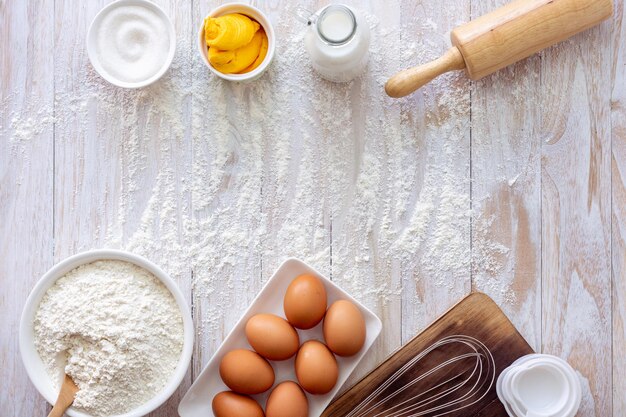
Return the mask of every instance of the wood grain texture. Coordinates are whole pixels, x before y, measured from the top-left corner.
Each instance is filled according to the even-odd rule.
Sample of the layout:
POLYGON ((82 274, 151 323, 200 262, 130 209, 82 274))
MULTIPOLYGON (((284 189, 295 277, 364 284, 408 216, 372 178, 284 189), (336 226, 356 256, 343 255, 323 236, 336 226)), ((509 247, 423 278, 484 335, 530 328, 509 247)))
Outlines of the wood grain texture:
MULTIPOLYGON (((191 196, 182 186, 184 179, 190 177, 192 155, 189 132, 179 126, 186 121, 189 125, 190 100, 173 80, 191 80, 191 74, 177 71, 178 62, 189 58, 190 40, 186 31, 189 26, 190 9, 171 1, 156 1, 171 15, 179 37, 179 50, 173 67, 158 84, 139 90, 123 90, 110 85, 96 75, 88 60, 84 44, 89 23, 95 15, 109 1, 105 0, 78 4, 70 0, 55 1, 55 108, 62 123, 55 124, 55 202, 54 224, 55 262, 84 250, 104 247, 130 250, 163 266, 191 301, 191 266, 187 263, 163 265, 162 259, 176 260, 187 243, 182 241, 183 218, 190 218, 191 196), (155 203, 155 199, 164 205, 148 212, 156 213, 153 217, 145 218, 146 208, 155 203), (170 103, 178 103, 173 112, 170 103)), ((191 380, 190 372, 178 390, 167 403, 150 416, 175 416, 178 404, 191 380)))
MULTIPOLYGON (((389 414, 396 404, 419 407, 410 412, 430 414, 425 410, 433 409, 450 417, 473 417, 478 416, 503 417, 508 416, 503 405, 495 406, 491 403, 497 401, 495 378, 518 358, 534 352, 528 344, 494 302, 487 296, 481 293, 474 293, 469 295, 422 332, 410 341, 328 407, 321 417, 338 417, 347 415, 358 408, 358 417, 389 414), (492 356, 493 362, 486 360, 481 364, 482 377, 472 377, 471 372, 476 364, 476 359, 462 360, 462 356, 473 352, 467 345, 457 342, 449 343, 433 349, 432 347, 445 338, 454 338, 460 335, 480 340, 492 356), (395 378, 394 382, 371 398, 368 398, 391 378, 395 378), (429 352, 416 363, 403 371, 407 364, 425 351, 429 352), (436 394, 452 389, 455 394, 436 399, 436 394), (452 399, 462 398, 463 394, 467 396, 467 401, 450 406, 452 399), (447 360, 455 360, 440 370, 435 369, 447 360), (467 386, 477 390, 466 390, 461 382, 467 378, 467 386), (468 406, 458 411, 456 407, 464 404, 468 406), (421 393, 429 394, 415 399, 421 393), (394 399, 390 401, 385 399, 392 395, 394 399), (448 383, 440 386, 449 377, 448 383)), ((392 412, 401 413, 397 408, 392 412)), ((471 343, 471 339, 463 342, 471 343)))
MULTIPOLYGON (((365 77, 345 86, 328 83, 315 75, 300 48, 302 28, 293 17, 293 3, 286 0, 252 1, 270 16, 280 40, 272 69, 256 82, 239 86, 212 77, 196 55, 196 30, 205 15, 222 0, 156 0, 174 19, 179 43, 173 67, 158 84, 132 92, 111 87, 92 70, 83 47, 88 23, 107 0, 0 1, 1 65, 0 154, 0 316, 6 324, 0 334, 0 378, 12 382, 12 389, 0 388, 0 408, 13 416, 44 415, 50 408, 29 381, 22 366, 15 337, 21 309, 36 280, 55 262, 77 252, 98 247, 120 247, 143 255, 165 267, 188 296, 196 325, 197 341, 190 373, 173 398, 150 417, 174 416, 181 396, 279 263, 289 255, 299 256, 326 274, 382 317, 385 332, 350 381, 364 375, 474 288, 491 295, 534 348, 568 359, 581 373, 586 398, 579 416, 620 417, 626 413, 626 361, 626 179, 626 52, 623 2, 617 1, 613 21, 474 84, 460 74, 446 74, 407 99, 391 100, 384 95, 384 80, 397 71, 435 58, 449 47, 448 31, 506 0, 349 1, 367 12, 380 37, 372 41, 372 60, 365 77), (336 107, 332 115, 319 112, 328 101, 336 107), (298 60, 289 63, 280 57, 297 54, 298 60)), ((327 3, 321 0, 301 2, 313 11, 327 3)))
MULTIPOLYGON (((541 57, 536 55, 472 84, 472 151, 471 155, 472 173, 472 285, 474 289, 484 292, 493 298, 510 318, 534 349, 541 349, 541 182, 540 161, 542 140, 537 133, 541 110, 538 103, 542 90, 540 77, 541 57)), ((472 2, 472 16, 478 16, 506 3, 506 0, 472 2)))
POLYGON ((452 47, 446 51, 443 55, 435 60, 428 63, 401 71, 390 78, 385 85, 385 90, 388 95, 395 98, 403 97, 415 91, 431 81, 435 78, 447 72, 461 70, 465 68, 465 62, 457 47, 452 47))
POLYGON ((611 16, 613 9, 612 0, 517 0, 506 4, 492 11, 478 14, 473 20, 451 30, 452 47, 435 60, 396 73, 386 82, 385 89, 388 95, 395 98, 406 96, 445 72, 464 69, 471 79, 477 80, 587 29, 596 25, 611 16))
POLYGON ((452 42, 461 52, 465 60, 468 75, 475 80, 494 72, 598 24, 611 15, 613 0, 513 0, 492 11, 484 14, 478 14, 472 21, 453 30, 451 34, 452 42))
MULTIPOLYGON (((262 189, 262 166, 257 158, 261 153, 260 136, 264 136, 261 129, 253 133, 239 127, 239 121, 248 119, 252 97, 242 86, 229 83, 215 77, 194 57, 192 84, 194 92, 210 88, 214 93, 194 99, 192 104, 193 182, 205 184, 203 192, 192 192, 193 218, 206 229, 197 236, 194 244, 211 248, 208 254, 227 260, 223 262, 216 260, 209 263, 215 267, 211 271, 201 267, 203 260, 199 259, 194 267, 194 279, 209 282, 212 287, 221 289, 207 294, 195 290, 193 295, 194 317, 198 329, 195 355, 192 364, 193 376, 198 374, 248 306, 260 288, 261 282, 261 255, 258 251, 260 236, 255 233, 261 226, 261 206, 259 197, 262 189), (217 99, 220 95, 229 97, 228 106, 224 108, 217 99), (208 170, 196 169, 202 166, 209 166, 208 170), (250 201, 242 203, 247 197, 251 197, 250 201), (249 239, 255 243, 248 246, 249 239)), ((192 26, 197 29, 207 14, 221 3, 217 1, 194 1, 193 5, 192 26)))
MULTIPOLYGON (((398 224, 393 209, 388 206, 390 200, 401 187, 400 173, 394 172, 391 167, 396 166, 402 157, 400 137, 388 133, 397 133, 400 125, 400 108, 383 99, 384 94, 380 80, 373 74, 331 90, 334 102, 350 104, 349 111, 336 113, 342 115, 329 123, 324 136, 329 137, 330 173, 329 205, 332 228, 331 242, 332 252, 332 280, 357 298, 381 318, 383 325, 382 334, 345 385, 351 385, 401 344, 401 327, 396 324, 402 322, 399 261, 391 256, 392 237, 398 224), (332 129, 349 129, 340 141, 333 140, 332 129), (366 107, 359 103, 369 103, 366 107)), ((372 1, 365 2, 351 1, 347 3, 357 7, 378 18, 381 31, 395 31, 401 19, 399 1, 383 3, 372 1)), ((396 61, 378 63, 382 71, 390 73, 396 61)))
POLYGON ((543 91, 540 108, 544 109, 539 125, 542 147, 542 351, 561 356, 580 372, 583 385, 583 398, 580 414, 587 416, 606 416, 612 413, 611 387, 612 383, 611 332, 611 163, 610 66, 605 64, 611 60, 611 21, 547 51, 543 56, 541 72, 543 91))
POLYGON ((72 379, 69 375, 65 374, 63 382, 59 393, 56 401, 54 404, 52 409, 48 415, 48 417, 63 417, 66 411, 71 405, 74 401, 75 396, 79 389, 72 379))
MULTIPOLYGON (((404 236, 421 243, 414 252, 403 256, 399 267, 402 271, 402 342, 406 343, 469 292, 471 288, 470 217, 471 204, 470 199, 470 82, 460 73, 446 75, 399 102, 401 109, 402 160, 397 162, 403 167, 397 180, 400 185, 409 181, 413 188, 407 197, 398 192, 401 202, 397 220, 404 236), (422 223, 412 219, 424 217, 424 229, 416 229, 413 225, 422 223), (446 248, 449 244, 451 253, 455 260, 446 259, 446 248), (433 258, 437 259, 435 266, 429 260, 433 258), (451 212, 455 213, 454 219, 448 218, 451 212), (440 236, 431 239, 423 236, 440 236)), ((458 1, 452 4, 432 1, 418 3, 408 0, 401 3, 402 17, 402 44, 414 48, 413 54, 405 54, 399 65, 390 72, 432 59, 449 47, 449 39, 445 34, 459 22, 470 20, 470 1, 458 1)))
POLYGON ((626 22, 624 22, 624 2, 616 2, 615 15, 613 21, 613 64, 611 68, 612 91, 611 96, 611 130, 612 143, 611 166, 612 200, 611 224, 612 236, 612 309, 613 359, 612 374, 613 390, 612 394, 613 408, 613 416, 619 416, 626 415, 626 342, 626 22))
POLYGON ((53 102, 53 37, 49 36, 54 25, 53 1, 44 0, 40 2, 0 2, 0 239, 0 323, 0 374, 3 381, 0 385, 0 408, 5 416, 46 415, 47 405, 30 382, 20 358, 17 338, 22 307, 31 289, 39 278, 53 263, 53 132, 52 113, 41 109, 50 108, 53 102))

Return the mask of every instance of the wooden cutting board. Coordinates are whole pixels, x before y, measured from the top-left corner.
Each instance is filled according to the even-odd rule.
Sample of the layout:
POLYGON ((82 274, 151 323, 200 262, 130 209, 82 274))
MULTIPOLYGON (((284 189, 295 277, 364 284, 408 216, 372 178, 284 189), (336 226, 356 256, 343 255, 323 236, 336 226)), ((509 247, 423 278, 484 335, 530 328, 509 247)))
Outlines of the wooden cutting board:
MULTIPOLYGON (((408 361, 441 339, 449 336, 460 335, 470 336, 482 342, 492 354, 495 362, 495 378, 517 358, 534 352, 531 348, 496 304, 487 295, 480 293, 472 293, 462 300, 420 334, 394 353, 382 364, 336 400, 324 412, 321 417, 344 417, 408 361)), ((474 404, 462 410, 445 414, 449 417, 508 417, 504 407, 498 400, 494 383, 486 396, 474 404)), ((404 386, 422 371, 432 369, 455 352, 447 351, 427 355, 415 365, 415 372, 403 374, 395 384, 399 387, 404 386)), ((385 409, 398 403, 407 398, 401 394, 371 413, 372 417, 376 414, 385 416, 385 409)), ((415 386, 415 392, 421 392, 433 387, 433 380, 425 379, 415 386)), ((467 368, 467 363, 460 361, 448 371, 460 373, 467 368)))

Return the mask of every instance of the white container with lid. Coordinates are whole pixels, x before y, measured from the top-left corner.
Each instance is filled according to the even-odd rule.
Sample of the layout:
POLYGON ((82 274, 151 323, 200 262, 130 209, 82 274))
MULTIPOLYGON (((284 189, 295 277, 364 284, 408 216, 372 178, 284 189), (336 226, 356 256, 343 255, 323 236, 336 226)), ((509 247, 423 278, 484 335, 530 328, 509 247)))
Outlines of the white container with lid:
POLYGON ((502 372, 497 381, 496 388, 497 394, 510 417, 574 417, 580 405, 581 399, 581 388, 579 379, 573 368, 565 361, 555 356, 544 354, 532 354, 520 358, 502 372))
POLYGON ((333 4, 323 8, 312 14, 304 9, 298 9, 297 15, 302 21, 306 22, 309 27, 305 36, 305 46, 311 60, 313 68, 325 79, 335 82, 347 82, 362 74, 368 62, 369 55, 370 33, 369 27, 362 14, 347 6, 339 4, 333 4))

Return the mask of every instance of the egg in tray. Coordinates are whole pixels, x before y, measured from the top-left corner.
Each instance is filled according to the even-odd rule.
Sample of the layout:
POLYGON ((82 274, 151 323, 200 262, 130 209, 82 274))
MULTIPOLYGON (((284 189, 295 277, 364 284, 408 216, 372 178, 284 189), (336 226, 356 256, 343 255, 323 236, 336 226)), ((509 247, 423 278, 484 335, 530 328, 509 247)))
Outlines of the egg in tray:
POLYGON ((328 305, 326 290, 322 281, 312 274, 302 274, 295 278, 288 286, 284 296, 283 306, 286 319, 273 314, 263 313, 252 316, 245 325, 246 338, 254 350, 238 349, 228 352, 220 362, 219 373, 224 384, 231 390, 218 393, 212 400, 212 409, 216 417, 233 417, 244 416, 257 417, 309 417, 309 407, 305 391, 311 395, 323 395, 329 393, 336 385, 339 371, 336 356, 347 357, 357 354, 363 347, 366 337, 366 322, 358 307, 348 300, 337 300, 327 309, 328 305), (296 381, 282 381, 275 386, 275 374, 271 361, 285 361, 295 356, 296 381), (297 329, 308 330, 323 322, 323 340, 301 340, 297 329), (250 396, 266 392, 274 386, 266 401, 265 413, 257 401, 250 396))

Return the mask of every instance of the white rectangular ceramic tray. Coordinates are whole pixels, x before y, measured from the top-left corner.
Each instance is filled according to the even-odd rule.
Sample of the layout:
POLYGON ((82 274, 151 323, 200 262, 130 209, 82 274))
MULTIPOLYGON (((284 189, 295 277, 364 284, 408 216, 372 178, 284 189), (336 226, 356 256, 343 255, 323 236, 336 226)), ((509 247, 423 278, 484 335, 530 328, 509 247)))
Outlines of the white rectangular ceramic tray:
MULTIPOLYGON (((345 358, 337 357, 339 372, 337 384, 331 392, 325 395, 307 395, 309 403, 309 417, 318 417, 323 412, 380 334, 382 327, 381 319, 317 271, 298 259, 292 258, 285 261, 273 275, 229 334, 190 388, 179 405, 178 412, 181 417, 215 417, 212 411, 212 399, 218 393, 228 389, 221 379, 219 373, 219 364, 224 355, 229 351, 240 348, 252 349, 245 336, 245 325, 249 318, 258 313, 272 313, 284 318, 283 299, 288 285, 298 276, 305 273, 313 274, 321 279, 326 288, 329 307, 335 300, 344 299, 352 301, 361 311, 365 319, 367 332, 364 347, 354 356, 345 358)), ((276 376, 275 385, 286 380, 297 381, 294 369, 294 358, 284 361, 271 361, 276 376)), ((298 330, 300 343, 312 339, 323 341, 322 323, 309 330, 298 330)), ((270 390, 265 393, 253 396, 264 408, 270 390)))

